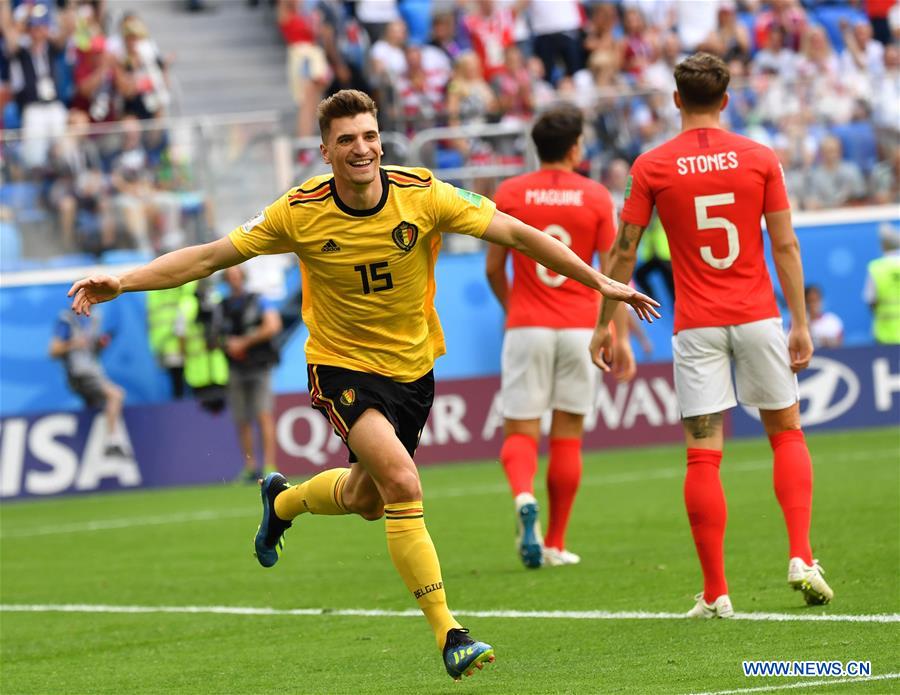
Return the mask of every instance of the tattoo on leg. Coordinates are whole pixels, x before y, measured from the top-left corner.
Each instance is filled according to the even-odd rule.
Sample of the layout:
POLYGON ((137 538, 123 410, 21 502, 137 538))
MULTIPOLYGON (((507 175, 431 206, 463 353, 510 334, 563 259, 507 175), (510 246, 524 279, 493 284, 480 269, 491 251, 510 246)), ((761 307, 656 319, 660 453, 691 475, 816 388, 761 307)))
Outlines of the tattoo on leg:
POLYGON ((685 426, 690 432, 693 437, 697 439, 703 439, 711 437, 721 428, 723 419, 722 413, 716 413, 712 414, 683 418, 683 422, 685 426))

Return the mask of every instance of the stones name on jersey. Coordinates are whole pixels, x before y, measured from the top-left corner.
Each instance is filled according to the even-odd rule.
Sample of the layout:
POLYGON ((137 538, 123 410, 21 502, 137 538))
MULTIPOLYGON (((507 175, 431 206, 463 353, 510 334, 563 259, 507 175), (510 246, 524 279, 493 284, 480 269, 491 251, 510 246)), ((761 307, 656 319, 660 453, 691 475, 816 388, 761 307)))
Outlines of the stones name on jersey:
POLYGON ((733 151, 715 153, 692 156, 686 156, 677 158, 676 162, 679 174, 682 175, 720 171, 725 171, 731 169, 737 169, 739 165, 738 160, 737 153, 733 151))
POLYGON ((531 205, 554 206, 584 206, 584 190, 562 189, 527 189, 525 193, 525 205, 531 205))

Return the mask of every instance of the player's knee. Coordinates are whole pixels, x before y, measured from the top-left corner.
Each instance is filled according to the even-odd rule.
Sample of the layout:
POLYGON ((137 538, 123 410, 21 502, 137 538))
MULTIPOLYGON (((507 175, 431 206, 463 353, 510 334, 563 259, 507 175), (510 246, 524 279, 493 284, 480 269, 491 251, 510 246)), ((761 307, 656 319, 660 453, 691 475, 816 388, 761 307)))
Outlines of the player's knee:
POLYGON ((760 415, 762 423, 768 436, 773 436, 788 431, 801 429, 800 413, 798 403, 785 409, 775 410, 760 410, 760 415))
POLYGON ((417 474, 414 467, 410 470, 404 470, 392 471, 388 479, 382 480, 380 484, 384 498, 384 502, 395 503, 413 501, 422 499, 422 494, 421 485, 417 474))
POLYGON ((349 490, 345 489, 343 497, 343 502, 348 511, 359 516, 368 521, 374 521, 380 519, 384 513, 384 509, 383 502, 377 492, 364 492, 362 493, 358 490, 349 490))
POLYGON ((380 519, 384 516, 384 506, 380 503, 376 505, 357 512, 357 514, 365 520, 370 521, 376 521, 380 519))
POLYGON ((358 515, 368 521, 374 521, 380 519, 384 514, 384 506, 382 500, 377 496, 368 495, 363 497, 355 496, 349 499, 345 497, 344 502, 347 507, 348 511, 358 515))

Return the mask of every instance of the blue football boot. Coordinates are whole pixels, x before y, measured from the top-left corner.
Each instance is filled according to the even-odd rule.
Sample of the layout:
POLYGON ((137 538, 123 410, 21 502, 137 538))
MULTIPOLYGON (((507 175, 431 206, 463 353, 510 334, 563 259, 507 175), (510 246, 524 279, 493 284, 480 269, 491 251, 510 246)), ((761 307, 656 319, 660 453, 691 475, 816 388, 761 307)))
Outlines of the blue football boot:
POLYGON ((275 513, 274 503, 276 496, 289 487, 286 477, 275 472, 267 475, 260 483, 261 496, 263 509, 262 519, 255 537, 255 555, 262 567, 271 567, 276 564, 284 548, 284 532, 292 526, 292 522, 280 519, 275 513))
POLYGON ((534 497, 528 493, 522 493, 516 497, 517 545, 521 561, 526 568, 533 569, 540 568, 543 563, 543 541, 539 519, 539 507, 534 497))
POLYGON ((481 670, 485 663, 491 663, 495 661, 494 649, 491 645, 474 640, 469 636, 467 628, 449 629, 443 652, 443 658, 447 672, 455 680, 461 680, 462 675, 471 676, 476 669, 481 670))

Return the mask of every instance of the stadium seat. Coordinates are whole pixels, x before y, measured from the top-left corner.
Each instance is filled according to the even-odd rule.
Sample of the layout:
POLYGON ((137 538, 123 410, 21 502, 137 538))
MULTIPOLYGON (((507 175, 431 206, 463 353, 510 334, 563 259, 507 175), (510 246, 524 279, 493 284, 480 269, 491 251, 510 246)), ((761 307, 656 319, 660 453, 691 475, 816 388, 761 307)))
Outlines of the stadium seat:
POLYGON ((179 191, 178 194, 182 213, 187 215, 198 214, 202 212, 205 201, 205 195, 203 191, 179 191))
POLYGON ((10 101, 4 108, 2 116, 3 128, 11 130, 21 128, 21 121, 18 106, 14 101, 10 101))
POLYGON ((755 26, 755 18, 753 13, 749 12, 738 12, 737 17, 738 21, 746 28, 750 42, 750 51, 752 57, 760 47, 756 45, 756 36, 754 28, 755 26))
POLYGON ((833 127, 831 132, 841 140, 843 151, 843 159, 857 163, 856 164, 867 177, 877 161, 877 150, 876 133, 870 121, 859 121, 833 127))
POLYGON ((17 181, 7 183, 0 186, 0 205, 12 208, 16 221, 24 223, 39 223, 46 219, 47 215, 40 203, 40 185, 29 181, 17 181))
POLYGON ((0 222, 0 266, 5 270, 10 270, 14 269, 21 259, 22 249, 22 242, 19 231, 14 224, 7 222, 0 222))
POLYGON ((151 253, 135 249, 112 249, 102 253, 100 257, 100 262, 107 265, 132 263, 137 264, 142 264, 148 262, 153 259, 153 254, 151 253))
POLYGON ((438 148, 435 153, 435 169, 439 170, 444 169, 461 167, 465 165, 465 160, 462 154, 458 151, 454 149, 450 149, 438 148))
POLYGON ((821 25, 825 30, 836 52, 840 53, 844 48, 844 43, 840 26, 842 20, 846 20, 851 25, 859 21, 869 22, 864 12, 850 7, 839 5, 820 6, 812 11, 810 18, 821 25))
POLYGON ((57 256, 46 260, 46 266, 49 268, 61 268, 72 267, 91 266, 96 265, 96 257, 92 255, 83 253, 73 253, 57 256))
POLYGON ((428 42, 431 28, 431 0, 400 0, 399 10, 408 28, 409 42, 413 45, 423 45, 428 42))

